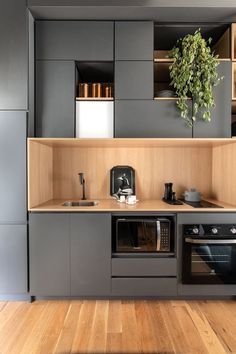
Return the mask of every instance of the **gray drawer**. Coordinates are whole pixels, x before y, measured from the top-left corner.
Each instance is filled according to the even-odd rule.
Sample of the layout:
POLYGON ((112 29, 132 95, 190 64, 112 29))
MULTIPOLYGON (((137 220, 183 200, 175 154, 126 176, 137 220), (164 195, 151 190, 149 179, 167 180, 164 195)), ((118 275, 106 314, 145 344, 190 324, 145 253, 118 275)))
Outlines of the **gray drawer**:
POLYGON ((177 263, 176 258, 158 258, 160 259, 152 258, 112 258, 112 276, 176 276, 177 272, 177 263))
POLYGON ((135 296, 177 296, 177 278, 112 278, 112 295, 135 296))

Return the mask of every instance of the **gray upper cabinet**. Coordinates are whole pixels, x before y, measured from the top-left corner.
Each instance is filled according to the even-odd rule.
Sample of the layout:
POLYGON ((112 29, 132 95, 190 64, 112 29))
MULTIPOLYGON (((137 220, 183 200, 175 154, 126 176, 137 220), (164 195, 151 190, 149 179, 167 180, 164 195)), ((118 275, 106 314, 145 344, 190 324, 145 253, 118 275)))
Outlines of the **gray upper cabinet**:
POLYGON ((36 21, 36 59, 77 60, 96 60, 94 61, 103 60, 113 60, 113 31, 114 23, 111 21, 36 21))
POLYGON ((28 104, 27 100, 28 94, 28 55, 27 32, 27 23, 26 0, 8 0, 1 2, 0 21, 0 109, 14 109, 18 110, 23 109, 27 109, 28 104))
POLYGON ((186 126, 185 122, 180 118, 179 111, 177 110, 175 101, 162 100, 158 101, 150 100, 139 100, 121 101, 115 101, 115 137, 118 138, 192 138, 192 129, 186 126))
POLYGON ((122 22, 115 22, 115 60, 153 60, 154 41, 153 39, 154 31, 153 26, 153 22, 149 21, 130 21, 126 22, 120 21, 122 22))
POLYGON ((22 223, 26 222, 26 147, 27 121, 26 112, 20 111, 1 111, 0 114, 0 197, 0 223, 22 223))
POLYGON ((27 291, 27 225, 0 225, 0 293, 11 294, 25 294, 27 291))
POLYGON ((71 295, 77 296, 84 295, 96 296, 109 295, 111 290, 111 218, 110 214, 93 214, 87 213, 83 214, 71 214, 71 295))
POLYGON ((30 274, 30 291, 31 295, 52 296, 70 296, 70 260, 69 225, 69 214, 45 214, 29 214, 29 250, 30 260, 29 264, 30 274))
POLYGON ((75 79, 75 63, 72 61, 37 61, 36 64, 36 137, 74 137, 75 127, 75 79))
POLYGON ((115 63, 115 99, 153 99, 153 61, 119 61, 115 63))
POLYGON ((198 121, 194 124, 193 133, 193 137, 198 138, 227 138, 231 137, 231 101, 232 93, 231 91, 232 83, 231 79, 232 75, 232 66, 231 61, 221 61, 219 67, 218 66, 219 76, 225 78, 221 81, 219 85, 214 88, 214 94, 216 106, 212 111, 211 122, 198 121))

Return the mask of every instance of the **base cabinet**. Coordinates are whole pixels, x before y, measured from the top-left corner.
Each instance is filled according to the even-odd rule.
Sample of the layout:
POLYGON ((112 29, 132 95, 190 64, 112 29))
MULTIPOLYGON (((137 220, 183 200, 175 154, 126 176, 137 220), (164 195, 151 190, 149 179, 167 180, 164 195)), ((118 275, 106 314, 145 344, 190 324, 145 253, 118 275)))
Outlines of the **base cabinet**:
POLYGON ((100 296, 104 295, 105 296, 110 294, 111 272, 111 218, 110 214, 72 214, 71 217, 71 296, 93 296, 95 295, 100 296))
POLYGON ((69 214, 29 214, 29 231, 30 277, 30 291, 31 295, 40 296, 70 296, 70 282, 69 239, 69 214))
POLYGON ((0 225, 0 294, 25 294, 27 291, 28 284, 27 277, 27 229, 26 225, 0 225))

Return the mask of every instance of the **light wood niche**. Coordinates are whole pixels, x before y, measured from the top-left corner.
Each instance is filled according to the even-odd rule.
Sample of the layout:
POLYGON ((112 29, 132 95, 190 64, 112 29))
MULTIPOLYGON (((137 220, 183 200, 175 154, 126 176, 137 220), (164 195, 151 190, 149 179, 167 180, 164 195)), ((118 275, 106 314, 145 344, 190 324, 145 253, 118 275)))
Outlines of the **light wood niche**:
POLYGON ((78 172, 84 172, 86 181, 86 193, 88 198, 103 199, 110 198, 110 169, 116 165, 130 165, 136 170, 136 186, 138 199, 145 200, 161 199, 163 195, 163 187, 165 182, 173 182, 176 193, 180 197, 186 188, 195 187, 201 191, 205 198, 214 198, 226 203, 236 205, 236 187, 235 183, 236 177, 236 140, 232 139, 29 139, 28 144, 29 155, 28 162, 28 179, 29 183, 28 198, 29 209, 52 199, 81 199, 81 187, 79 183, 78 172))

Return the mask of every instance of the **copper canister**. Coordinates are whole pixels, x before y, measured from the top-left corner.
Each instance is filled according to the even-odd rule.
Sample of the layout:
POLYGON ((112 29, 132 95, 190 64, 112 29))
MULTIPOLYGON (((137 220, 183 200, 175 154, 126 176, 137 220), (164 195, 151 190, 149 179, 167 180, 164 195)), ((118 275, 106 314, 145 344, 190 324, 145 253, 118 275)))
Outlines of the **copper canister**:
POLYGON ((83 92, 83 97, 87 98, 88 96, 89 98, 89 87, 88 83, 84 83, 83 92))
POLYGON ((93 83, 92 86, 92 97, 98 97, 98 90, 97 83, 93 83))
POLYGON ((102 87, 101 83, 97 83, 97 97, 102 97, 102 87))
POLYGON ((107 85, 105 88, 105 97, 110 98, 111 96, 111 86, 107 85))

